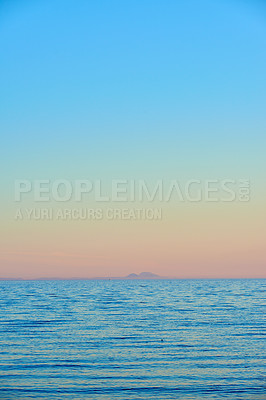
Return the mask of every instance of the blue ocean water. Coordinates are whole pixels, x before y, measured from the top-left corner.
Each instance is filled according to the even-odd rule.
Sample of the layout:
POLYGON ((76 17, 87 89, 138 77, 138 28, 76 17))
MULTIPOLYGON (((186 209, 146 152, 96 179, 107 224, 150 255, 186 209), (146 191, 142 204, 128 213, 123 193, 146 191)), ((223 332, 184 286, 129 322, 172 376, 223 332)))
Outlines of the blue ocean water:
POLYGON ((266 398, 265 379, 265 311, 264 304, 266 280, 121 280, 99 281, 0 281, 0 322, 0 398, 16 400, 40 399, 103 400, 124 399, 176 399, 189 400, 226 399, 261 400, 266 398))

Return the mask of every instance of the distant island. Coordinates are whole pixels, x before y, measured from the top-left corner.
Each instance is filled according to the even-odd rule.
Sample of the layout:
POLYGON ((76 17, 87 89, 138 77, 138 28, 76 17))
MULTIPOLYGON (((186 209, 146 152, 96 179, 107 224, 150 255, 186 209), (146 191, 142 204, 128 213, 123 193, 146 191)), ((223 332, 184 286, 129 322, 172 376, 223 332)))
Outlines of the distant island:
POLYGON ((74 280, 110 280, 137 279, 165 279, 165 277, 162 277, 154 273, 148 272, 141 272, 140 274, 132 273, 126 276, 122 277, 117 276, 103 277, 49 277, 43 277, 25 278, 17 277, 19 278, 5 277, 0 277, 0 281, 8 281, 6 280, 16 281, 20 280, 25 281, 29 280, 36 281, 41 281, 74 280))
POLYGON ((143 272, 139 274, 132 273, 126 276, 125 279, 159 279, 160 277, 159 275, 149 272, 143 272))

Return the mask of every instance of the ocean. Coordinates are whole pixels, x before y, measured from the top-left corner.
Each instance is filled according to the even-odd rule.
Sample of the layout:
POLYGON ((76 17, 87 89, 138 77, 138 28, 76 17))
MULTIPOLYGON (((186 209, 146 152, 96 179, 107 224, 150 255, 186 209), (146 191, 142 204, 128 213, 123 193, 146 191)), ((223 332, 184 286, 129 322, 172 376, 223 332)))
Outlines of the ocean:
POLYGON ((265 280, 74 280, 64 281, 0 281, 0 399, 24 400, 33 399, 109 400, 152 399, 165 400, 170 399, 193 400, 226 399, 261 400, 266 399, 265 376, 265 280))

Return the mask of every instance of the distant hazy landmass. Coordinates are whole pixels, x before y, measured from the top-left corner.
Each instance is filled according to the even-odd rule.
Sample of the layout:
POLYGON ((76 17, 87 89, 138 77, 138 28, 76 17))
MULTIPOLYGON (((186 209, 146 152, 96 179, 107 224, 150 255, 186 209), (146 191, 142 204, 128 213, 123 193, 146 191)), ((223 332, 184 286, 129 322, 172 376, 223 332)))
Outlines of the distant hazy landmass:
POLYGON ((0 281, 5 280, 15 280, 13 281, 22 280, 44 281, 71 280, 101 280, 112 280, 119 279, 117 280, 124 279, 162 279, 162 277, 156 274, 149 272, 143 272, 139 274, 132 273, 124 277, 115 276, 113 277, 96 277, 92 278, 84 277, 66 277, 68 278, 60 277, 48 277, 28 278, 25 279, 21 278, 1 278, 0 276, 0 281))
POLYGON ((160 276, 156 274, 149 272, 143 272, 139 274, 132 273, 126 276, 125 278, 128 279, 156 279, 160 278, 160 276))

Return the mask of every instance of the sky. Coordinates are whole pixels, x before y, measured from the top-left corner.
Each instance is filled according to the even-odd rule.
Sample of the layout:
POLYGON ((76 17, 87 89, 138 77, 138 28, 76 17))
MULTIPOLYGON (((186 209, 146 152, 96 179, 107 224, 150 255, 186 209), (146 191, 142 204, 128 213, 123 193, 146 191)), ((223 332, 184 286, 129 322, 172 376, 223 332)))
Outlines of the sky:
POLYGON ((171 0, 99 1, 49 0, 43 1, 21 0, 2 0, 0 6, 0 88, 0 130, 1 138, 0 177, 1 204, 0 278, 17 278, 32 279, 45 277, 82 278, 124 276, 133 272, 151 271, 163 276, 183 278, 260 278, 266 275, 265 173, 266 125, 266 7, 263 1, 255 0, 189 0, 184 2, 171 0), (64 179, 74 184, 78 180, 101 181, 108 189, 113 180, 135 181, 144 180, 152 187, 159 178, 167 188, 172 180, 178 180, 184 185, 189 180, 199 180, 203 189, 207 180, 250 181, 250 201, 206 201, 206 195, 202 201, 146 201, 100 202, 91 195, 78 202, 71 198, 68 202, 37 201, 32 192, 24 195, 21 203, 14 200, 15 180, 31 181, 49 180, 49 191, 55 181, 64 179), (109 209, 162 208, 162 218, 158 220, 107 219, 105 212, 109 209), (99 220, 57 219, 54 213, 65 208, 102 209, 103 218, 99 220), (54 216, 50 219, 27 218, 25 210, 49 208, 54 216), (15 219, 18 209, 22 210, 23 217, 15 219))

